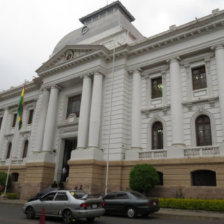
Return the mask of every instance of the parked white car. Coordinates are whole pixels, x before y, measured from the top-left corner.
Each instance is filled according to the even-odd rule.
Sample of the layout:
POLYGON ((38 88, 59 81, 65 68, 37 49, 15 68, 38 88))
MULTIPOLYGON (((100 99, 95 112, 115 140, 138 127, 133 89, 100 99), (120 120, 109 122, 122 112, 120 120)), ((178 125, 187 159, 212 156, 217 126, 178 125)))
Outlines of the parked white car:
POLYGON ((105 212, 104 206, 104 202, 99 198, 92 198, 84 197, 79 199, 80 195, 76 195, 76 191, 70 190, 57 190, 48 193, 39 199, 31 201, 25 203, 23 209, 28 219, 31 219, 36 217, 40 217, 43 207, 45 211, 45 216, 59 217, 63 218, 65 224, 70 224, 73 219, 77 219, 86 218, 90 222, 94 221, 95 217, 102 216, 105 212))

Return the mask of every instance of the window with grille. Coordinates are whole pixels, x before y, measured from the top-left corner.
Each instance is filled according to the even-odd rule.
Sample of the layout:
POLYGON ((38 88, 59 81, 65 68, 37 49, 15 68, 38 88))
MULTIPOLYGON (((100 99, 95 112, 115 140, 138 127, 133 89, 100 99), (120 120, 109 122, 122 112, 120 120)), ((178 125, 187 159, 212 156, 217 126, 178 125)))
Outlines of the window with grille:
POLYGON ((81 100, 81 95, 75 95, 77 96, 69 97, 68 100, 67 114, 67 118, 70 114, 74 114, 72 113, 76 114, 77 117, 79 117, 80 110, 81 100))
POLYGON ((200 115, 196 120, 196 138, 197 146, 201 146, 212 145, 212 141, 211 130, 210 121, 209 117, 205 115, 200 115))
POLYGON ((192 186, 216 186, 216 173, 214 171, 208 170, 198 170, 191 172, 191 174, 192 186))
POLYGON ((199 67, 193 68, 192 69, 192 78, 193 90, 202 89, 207 87, 206 74, 206 70, 204 65, 199 67))
POLYGON ((162 82, 162 77, 157 77, 159 78, 152 79, 151 82, 151 91, 152 89, 151 95, 152 99, 157 98, 163 97, 162 96, 162 87, 163 89, 162 82))
POLYGON ((161 122, 155 122, 152 127, 152 149, 163 149, 163 127, 161 122))

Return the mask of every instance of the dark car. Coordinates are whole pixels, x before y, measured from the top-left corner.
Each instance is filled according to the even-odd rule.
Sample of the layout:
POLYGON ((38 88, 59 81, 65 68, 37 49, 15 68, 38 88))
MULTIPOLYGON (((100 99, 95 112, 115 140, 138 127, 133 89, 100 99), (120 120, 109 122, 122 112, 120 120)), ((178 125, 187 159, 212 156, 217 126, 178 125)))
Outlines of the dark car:
POLYGON ((106 213, 107 214, 112 215, 110 214, 119 215, 125 215, 129 217, 129 218, 133 218, 139 215, 146 217, 147 216, 151 213, 153 213, 159 210, 159 203, 158 199, 150 199, 143 195, 138 192, 130 191, 132 192, 112 192, 108 194, 104 197, 104 206, 106 213))

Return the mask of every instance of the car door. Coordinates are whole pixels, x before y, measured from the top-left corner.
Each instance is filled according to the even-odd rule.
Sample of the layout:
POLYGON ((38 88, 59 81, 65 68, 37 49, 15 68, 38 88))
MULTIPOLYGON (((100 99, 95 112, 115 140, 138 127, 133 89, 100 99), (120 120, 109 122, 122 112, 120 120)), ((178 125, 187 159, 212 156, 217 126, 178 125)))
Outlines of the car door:
POLYGON ((49 193, 40 199, 40 203, 36 211, 39 214, 41 214, 42 208, 46 209, 45 210, 45 215, 48 216, 49 216, 53 215, 52 204, 54 198, 56 194, 56 192, 53 192, 49 193))
POLYGON ((110 193, 104 197, 104 207, 106 211, 106 213, 111 214, 113 214, 115 209, 114 202, 115 198, 115 194, 114 193, 110 193))
POLYGON ((115 195, 114 203, 113 204, 114 208, 114 212, 116 212, 116 214, 125 214, 126 212, 126 210, 129 204, 130 204, 130 200, 128 194, 125 192, 120 192, 115 195))
POLYGON ((60 216, 63 209, 67 207, 68 207, 69 203, 68 196, 67 198, 66 192, 58 192, 54 199, 54 201, 52 201, 52 208, 51 208, 53 216, 60 216))

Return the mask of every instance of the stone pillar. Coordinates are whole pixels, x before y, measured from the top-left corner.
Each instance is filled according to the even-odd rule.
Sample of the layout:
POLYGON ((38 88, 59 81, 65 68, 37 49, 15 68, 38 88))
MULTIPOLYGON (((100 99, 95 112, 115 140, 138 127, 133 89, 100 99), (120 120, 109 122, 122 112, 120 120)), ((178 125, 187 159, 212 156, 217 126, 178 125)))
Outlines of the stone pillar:
MULTIPOLYGON (((6 132, 7 125, 7 121, 9 113, 9 111, 7 107, 4 111, 4 113, 1 126, 0 133, 0 145, 3 146, 4 136, 4 135, 6 132)), ((1 148, 0 152, 0 156, 2 159, 3 153, 3 147, 0 147, 1 148)))
POLYGON ((90 111, 91 99, 91 90, 92 86, 91 79, 90 77, 86 75, 83 80, 82 95, 81 102, 80 115, 79 120, 78 137, 78 141, 77 148, 79 149, 83 149, 87 147, 88 136, 89 120, 90 111))
POLYGON ((103 75, 97 72, 94 75, 93 88, 92 95, 92 99, 90 117, 89 132, 89 136, 88 147, 91 148, 99 148, 99 138, 100 134, 101 118, 102 95, 103 79, 103 75))
POLYGON ((170 68, 171 88, 171 112, 172 132, 172 145, 177 147, 184 146, 184 142, 183 129, 184 125, 183 124, 183 115, 182 98, 181 83, 180 66, 178 61, 176 58, 172 58, 170 62, 170 68))
POLYGON ((34 151, 40 151, 42 150, 42 146, 44 134, 44 130, 46 119, 47 112, 49 99, 49 92, 46 87, 42 90, 41 99, 41 104, 38 117, 39 117, 38 121, 37 132, 35 142, 35 147, 34 151))
POLYGON ((57 108, 58 94, 59 90, 57 86, 52 86, 50 92, 50 96, 49 101, 46 118, 45 128, 44 132, 43 147, 43 151, 51 151, 52 149, 52 145, 55 129, 56 116, 57 108))
POLYGON ((131 147, 134 149, 140 149, 141 147, 140 139, 141 125, 141 76, 139 71, 137 69, 133 74, 133 82, 132 101, 132 134, 131 147))
MULTIPOLYGON (((224 132, 224 90, 223 92, 224 86, 224 47, 222 45, 218 45, 215 49, 216 68, 216 70, 218 79, 219 91, 219 98, 221 113, 222 124, 223 134, 224 132)), ((224 142, 224 139, 223 140, 224 142)))

